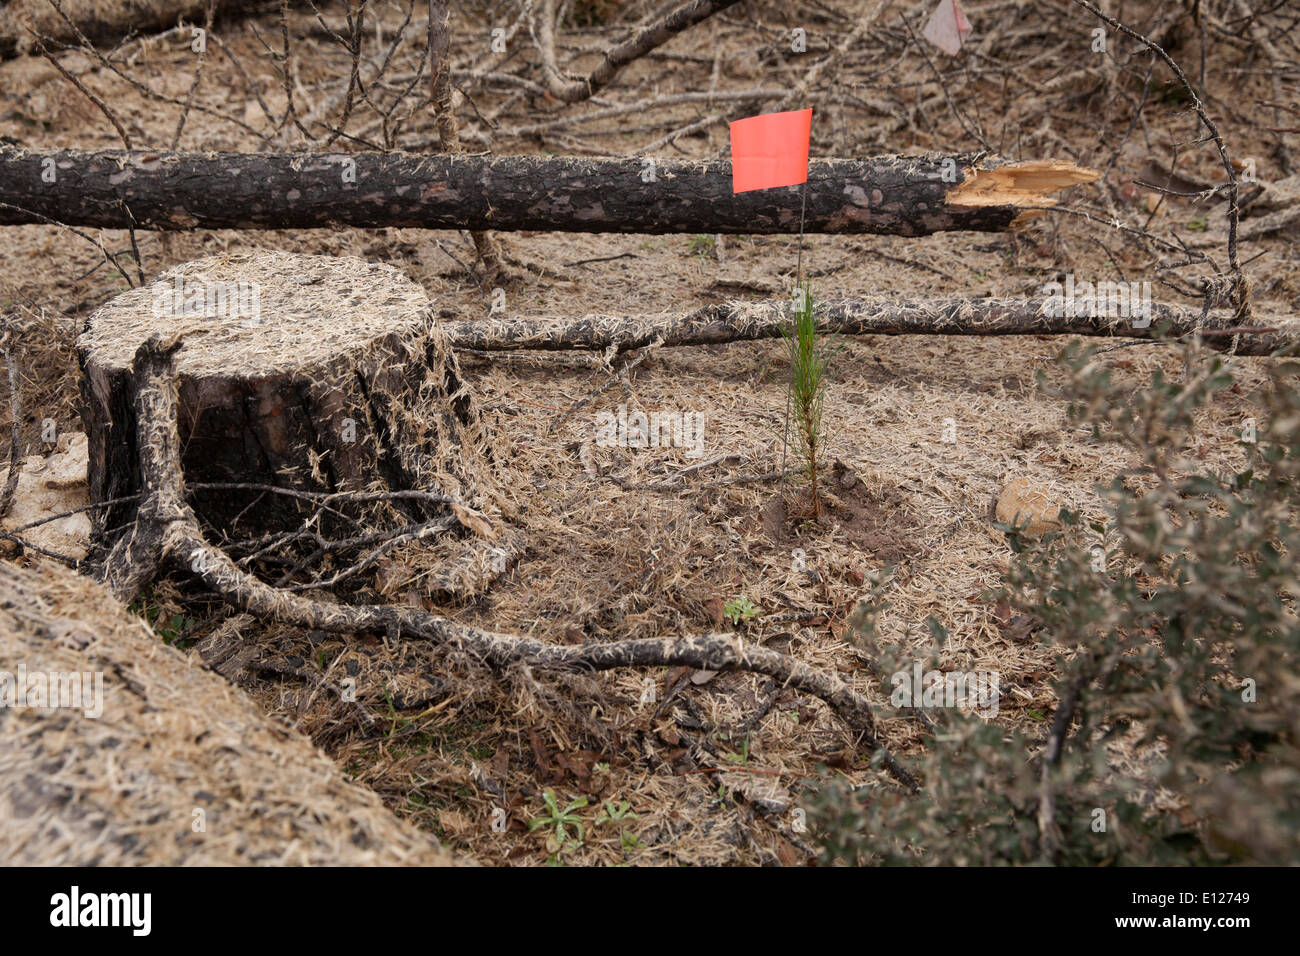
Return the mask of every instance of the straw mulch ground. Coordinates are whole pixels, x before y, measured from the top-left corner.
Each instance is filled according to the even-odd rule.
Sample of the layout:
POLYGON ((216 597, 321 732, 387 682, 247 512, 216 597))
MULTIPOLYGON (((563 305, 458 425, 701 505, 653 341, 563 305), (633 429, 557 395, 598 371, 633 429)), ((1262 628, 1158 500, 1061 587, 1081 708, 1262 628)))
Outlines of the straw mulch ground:
POLYGON ((425 834, 397 820, 370 791, 344 779, 337 766, 294 729, 264 712, 240 690, 159 640, 138 618, 114 609, 111 596, 84 578, 54 567, 29 571, 0 561, 0 669, 15 674, 102 673, 102 699, 83 699, 83 708, 0 707, 0 858, 10 865, 449 865, 454 858, 425 834))

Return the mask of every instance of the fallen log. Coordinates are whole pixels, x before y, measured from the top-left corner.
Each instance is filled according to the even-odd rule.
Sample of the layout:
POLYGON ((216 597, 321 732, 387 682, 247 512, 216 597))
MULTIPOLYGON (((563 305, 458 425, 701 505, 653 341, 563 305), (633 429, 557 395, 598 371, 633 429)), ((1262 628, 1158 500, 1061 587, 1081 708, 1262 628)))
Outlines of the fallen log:
MULTIPOLYGON (((62 15, 49 0, 9 0, 0 23, 0 59, 28 53, 33 42, 29 29, 45 40, 74 45, 79 42, 78 32, 93 44, 110 46, 135 31, 162 30, 176 25, 181 18, 201 25, 210 0, 59 0, 62 15)), ((258 7, 270 7, 264 0, 215 0, 217 15, 247 12, 258 7)))
POLYGON ((427 835, 395 818, 374 793, 353 783, 301 733, 265 715, 249 696, 163 641, 89 579, 52 565, 29 570, 0 560, 0 760, 0 858, 8 865, 138 866, 143 865, 449 865, 457 861, 427 835))
MULTIPOLYGON (((730 163, 640 159, 602 160, 568 157, 380 154, 236 154, 129 151, 41 151, 0 146, 0 226, 56 222, 72 226, 169 230, 358 227, 396 227, 634 233, 797 233, 800 226, 800 186, 732 194, 730 163)), ((981 166, 970 156, 882 157, 862 160, 844 159, 811 161, 806 192, 805 231, 812 233, 922 235, 951 230, 1002 231, 1041 213, 1035 207, 1053 206, 1055 191, 1098 178, 1097 172, 1055 160, 981 166)))
MULTIPOLYGON (((1300 347, 1300 321, 1278 317, 1261 326, 1240 327, 1228 311, 1213 311, 1202 320, 1202 310, 1151 302, 1149 316, 1125 317, 1053 315, 1049 298, 912 298, 893 296, 833 298, 817 302, 817 326, 822 332, 850 335, 1074 335, 1111 338, 1151 339, 1161 335, 1180 337, 1200 333, 1209 347, 1242 355, 1267 355, 1300 347)), ((676 317, 591 315, 573 319, 500 319, 447 321, 442 327, 452 348, 483 352, 589 350, 622 352, 656 343, 662 346, 706 345, 780 337, 789 330, 792 316, 790 304, 783 301, 717 303, 676 317)))

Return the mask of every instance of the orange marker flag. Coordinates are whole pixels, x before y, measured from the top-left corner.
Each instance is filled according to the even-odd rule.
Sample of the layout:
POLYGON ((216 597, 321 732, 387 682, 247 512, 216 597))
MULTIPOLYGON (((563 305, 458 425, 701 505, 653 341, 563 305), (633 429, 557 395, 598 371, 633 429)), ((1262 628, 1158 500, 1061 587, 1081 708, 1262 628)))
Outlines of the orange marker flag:
POLYGON ((801 184, 807 181, 812 108, 801 110, 760 115, 730 123, 732 161, 733 193, 801 184))

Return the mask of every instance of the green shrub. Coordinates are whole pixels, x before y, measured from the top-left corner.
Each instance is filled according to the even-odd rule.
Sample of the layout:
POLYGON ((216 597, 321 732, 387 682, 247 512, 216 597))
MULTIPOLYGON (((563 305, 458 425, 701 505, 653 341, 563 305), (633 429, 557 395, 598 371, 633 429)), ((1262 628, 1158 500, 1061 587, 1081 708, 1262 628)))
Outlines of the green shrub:
MULTIPOLYGON (((949 710, 935 727, 920 768, 925 786, 916 797, 888 789, 855 792, 833 780, 812 795, 810 818, 827 860, 989 864, 1300 863, 1300 678, 1296 666, 1300 635, 1294 604, 1300 589, 1300 536, 1295 528, 1300 492, 1300 399, 1293 385, 1300 364, 1275 359, 1256 421, 1243 421, 1238 435, 1247 464, 1238 474, 1213 474, 1200 465, 1193 448, 1207 438, 1199 429, 1232 379, 1219 357, 1192 364, 1188 382, 1171 382, 1158 372, 1136 393, 1117 388, 1091 353, 1073 347, 1063 356, 1071 378, 1063 390, 1075 424, 1092 426, 1093 441, 1121 443, 1135 454, 1136 465, 1099 489, 1109 520, 1091 525, 1063 509, 1064 531, 1035 542, 1010 533, 1015 557, 999 592, 989 596, 1030 620, 1039 639, 1055 646, 1057 711, 1036 737, 949 710), (1127 773, 1108 759, 1107 746, 1120 738, 1142 757, 1140 769, 1127 773)), ((879 645, 873 627, 876 610, 862 614, 859 636, 883 675, 901 664, 879 645)))

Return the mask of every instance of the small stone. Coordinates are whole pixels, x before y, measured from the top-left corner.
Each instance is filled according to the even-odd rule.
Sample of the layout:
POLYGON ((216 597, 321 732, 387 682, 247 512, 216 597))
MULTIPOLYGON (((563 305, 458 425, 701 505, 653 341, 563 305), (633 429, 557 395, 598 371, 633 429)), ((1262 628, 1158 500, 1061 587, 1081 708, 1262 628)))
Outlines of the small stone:
POLYGON ((770 815, 781 815, 787 812, 793 802, 790 791, 770 776, 752 774, 735 771, 727 771, 718 775, 719 782, 729 791, 741 796, 762 813, 770 815))
POLYGON ((709 598, 704 602, 703 607, 712 625, 716 629, 721 629, 725 618, 724 609, 724 602, 722 597, 716 595, 709 598))
POLYGON ((1014 526, 1024 525, 1021 533, 1031 536, 1038 536, 1050 531, 1060 530, 1061 524, 1059 517, 1060 505, 1048 492, 1043 484, 1026 477, 1013 479, 1004 489, 997 502, 995 512, 997 521, 1014 526))

